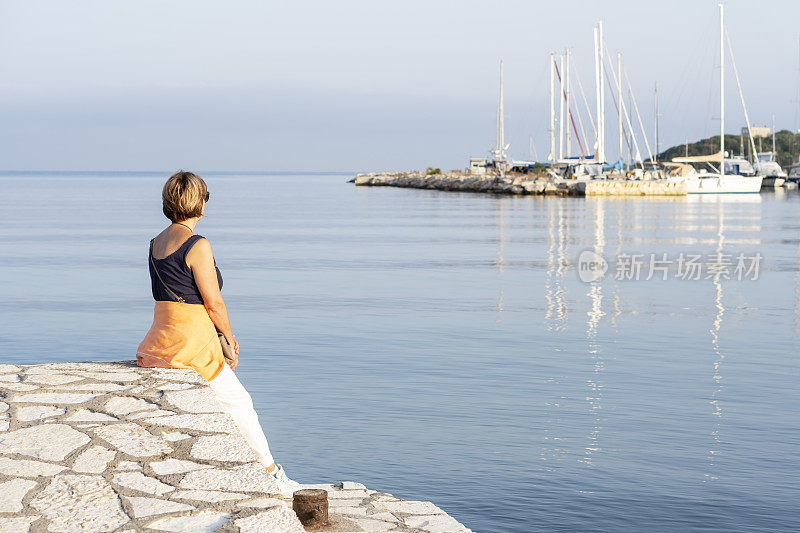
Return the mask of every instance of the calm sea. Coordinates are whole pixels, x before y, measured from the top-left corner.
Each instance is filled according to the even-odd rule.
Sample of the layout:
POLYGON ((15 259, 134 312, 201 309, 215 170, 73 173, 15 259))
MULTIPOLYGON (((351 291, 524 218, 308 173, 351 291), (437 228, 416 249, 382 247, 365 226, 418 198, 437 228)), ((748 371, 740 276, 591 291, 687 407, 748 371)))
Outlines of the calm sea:
MULTIPOLYGON (((794 191, 756 195, 662 199, 521 198, 384 188, 355 188, 344 175, 209 174, 211 201, 197 231, 210 239, 225 281, 223 291, 242 350, 239 376, 252 394, 275 455, 290 475, 305 483, 351 480, 410 499, 431 500, 476 532, 595 531, 800 531, 800 366, 797 353, 800 328, 800 195, 794 191), (587 249, 610 263, 605 277, 590 283, 579 280, 575 262, 587 249)), ((160 189, 167 173, 5 173, 0 174, 0 360, 18 363, 131 359, 152 318, 147 269, 147 241, 166 225, 160 210, 160 189)))

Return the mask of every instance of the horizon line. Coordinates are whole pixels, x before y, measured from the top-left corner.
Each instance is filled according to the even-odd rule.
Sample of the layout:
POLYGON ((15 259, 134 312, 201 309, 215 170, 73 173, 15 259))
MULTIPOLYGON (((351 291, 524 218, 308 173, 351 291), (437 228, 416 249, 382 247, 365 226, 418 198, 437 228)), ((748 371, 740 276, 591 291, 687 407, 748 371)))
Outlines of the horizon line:
MULTIPOLYGON (((196 170, 195 172, 199 174, 288 174, 292 175, 313 174, 356 174, 361 171, 321 170, 216 170, 196 170)), ((0 173, 108 173, 127 173, 150 174, 170 174, 176 172, 175 170, 168 171, 156 170, 84 170, 62 169, 28 169, 24 170, 16 169, 0 169, 0 173)))

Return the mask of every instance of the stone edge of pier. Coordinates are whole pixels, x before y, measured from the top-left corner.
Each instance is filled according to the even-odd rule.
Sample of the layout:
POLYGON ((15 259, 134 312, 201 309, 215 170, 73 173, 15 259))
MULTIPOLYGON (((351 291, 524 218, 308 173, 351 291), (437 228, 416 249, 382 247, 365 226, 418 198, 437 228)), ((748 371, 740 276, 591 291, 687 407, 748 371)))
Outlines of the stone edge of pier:
POLYGON ((686 196, 686 186, 683 182, 664 180, 572 180, 541 176, 518 174, 508 174, 504 176, 488 174, 478 175, 456 172, 429 175, 425 172, 374 172, 358 174, 352 181, 356 186, 381 186, 438 190, 443 191, 519 195, 590 196, 686 196))
MULTIPOLYGON (((0 532, 79 531, 192 531, 301 533, 305 531, 292 509, 292 501, 281 499, 274 483, 242 439, 229 416, 224 414, 205 381, 192 370, 140 368, 130 361, 63 363, 35 365, 0 364, 0 532)), ((430 502, 404 500, 354 482, 303 484, 303 488, 322 488, 328 492, 330 525, 312 531, 358 532, 387 531, 422 533, 471 531, 430 502)))

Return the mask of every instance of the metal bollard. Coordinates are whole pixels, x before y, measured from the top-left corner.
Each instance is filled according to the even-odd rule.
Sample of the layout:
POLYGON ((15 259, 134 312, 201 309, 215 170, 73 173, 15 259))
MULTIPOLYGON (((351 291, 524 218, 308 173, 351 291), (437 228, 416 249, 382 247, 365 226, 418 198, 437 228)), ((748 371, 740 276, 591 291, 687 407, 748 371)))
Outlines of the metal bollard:
POLYGON ((293 492, 293 509, 303 526, 310 527, 322 527, 328 524, 328 494, 326 490, 320 489, 303 489, 293 492))

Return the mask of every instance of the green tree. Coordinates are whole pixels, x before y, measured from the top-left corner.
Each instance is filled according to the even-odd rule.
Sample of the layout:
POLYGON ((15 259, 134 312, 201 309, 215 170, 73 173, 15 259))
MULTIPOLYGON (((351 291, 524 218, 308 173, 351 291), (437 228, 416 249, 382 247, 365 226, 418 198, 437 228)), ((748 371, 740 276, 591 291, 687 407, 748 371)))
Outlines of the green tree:
MULTIPOLYGON (((719 152, 719 135, 691 143, 674 146, 664 151, 657 156, 659 161, 670 161, 676 157, 682 157, 686 155, 692 156, 711 155, 719 152)), ((800 154, 800 134, 795 134, 788 130, 781 130, 776 133, 776 161, 783 167, 787 167, 797 161, 800 154)), ((731 155, 741 155, 741 137, 737 135, 725 134, 725 149, 731 155)), ((772 151, 772 139, 769 137, 761 139, 754 139, 757 151, 772 151)), ((751 149, 749 145, 749 139, 745 136, 745 156, 751 160, 751 149)))

